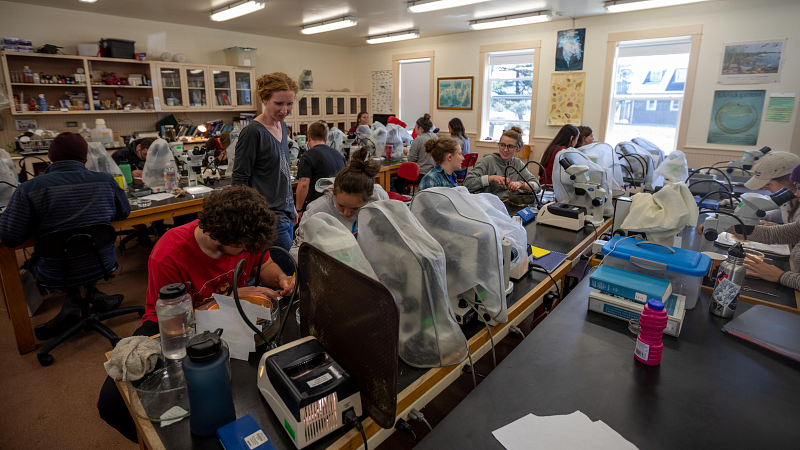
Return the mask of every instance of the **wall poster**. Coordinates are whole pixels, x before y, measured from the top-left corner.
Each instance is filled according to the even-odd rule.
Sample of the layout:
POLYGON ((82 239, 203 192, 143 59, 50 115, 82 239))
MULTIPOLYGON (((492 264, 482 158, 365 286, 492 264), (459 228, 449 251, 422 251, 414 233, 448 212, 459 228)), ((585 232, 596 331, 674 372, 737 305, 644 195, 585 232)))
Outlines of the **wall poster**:
POLYGON ((582 119, 586 74, 585 72, 564 72, 551 74, 551 83, 549 93, 549 98, 547 120, 547 125, 562 125, 569 124, 580 125, 582 119))
POLYGON ((757 144, 760 125, 766 94, 766 90, 721 90, 715 91, 707 143, 752 146, 757 144))
POLYGON ((372 77, 372 114, 392 114, 393 98, 393 74, 392 70, 386 70, 382 71, 375 71, 371 73, 372 77))
POLYGON ((757 84, 776 83, 780 82, 780 77, 783 66, 787 39, 776 40, 758 41, 743 43, 732 43, 724 44, 722 64, 718 80, 718 84, 757 84))
POLYGON ((575 29, 558 31, 557 37, 556 60, 555 71, 578 71, 583 70, 585 39, 585 28, 575 29))

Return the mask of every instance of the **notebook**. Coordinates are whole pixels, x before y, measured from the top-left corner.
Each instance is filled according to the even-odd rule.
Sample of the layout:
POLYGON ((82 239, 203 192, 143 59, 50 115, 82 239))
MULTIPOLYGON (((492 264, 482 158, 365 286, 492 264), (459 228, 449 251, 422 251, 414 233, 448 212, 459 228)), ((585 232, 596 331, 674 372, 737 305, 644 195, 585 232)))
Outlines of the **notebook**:
POLYGON ((781 310, 763 305, 755 305, 723 326, 722 331, 748 341, 777 353, 800 362, 800 315, 781 310))
POLYGON ((547 255, 551 252, 548 250, 542 249, 534 246, 530 246, 531 248, 531 256, 532 258, 537 260, 542 257, 547 255))
POLYGON ((550 252, 546 255, 534 260, 532 263, 533 265, 533 269, 542 272, 552 273, 555 270, 567 259, 567 255, 562 253, 556 252, 550 252))

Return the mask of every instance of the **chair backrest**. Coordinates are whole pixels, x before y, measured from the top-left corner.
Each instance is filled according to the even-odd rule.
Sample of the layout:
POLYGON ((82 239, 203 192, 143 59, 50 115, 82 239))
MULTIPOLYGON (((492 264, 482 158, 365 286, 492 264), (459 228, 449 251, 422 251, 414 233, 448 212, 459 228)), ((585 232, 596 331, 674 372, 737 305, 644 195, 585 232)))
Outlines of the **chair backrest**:
POLYGON ((477 160, 478 154, 476 153, 470 153, 465 155, 464 154, 464 158, 462 162, 462 169, 474 166, 477 160))
POLYGON ((416 182, 419 177, 419 165, 414 162, 405 162, 400 165, 397 173, 398 177, 402 178, 407 180, 416 182))
POLYGON ((36 238, 35 251, 38 257, 50 259, 77 258, 92 254, 114 243, 117 236, 116 231, 110 224, 96 224, 70 229, 48 232, 36 238))

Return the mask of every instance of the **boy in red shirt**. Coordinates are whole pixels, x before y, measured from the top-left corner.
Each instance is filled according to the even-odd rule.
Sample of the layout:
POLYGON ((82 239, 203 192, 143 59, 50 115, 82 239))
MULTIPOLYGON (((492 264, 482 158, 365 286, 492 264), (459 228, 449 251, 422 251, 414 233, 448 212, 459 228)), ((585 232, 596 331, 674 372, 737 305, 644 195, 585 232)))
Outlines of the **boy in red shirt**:
MULTIPOLYGON (((160 288, 170 283, 185 283, 192 296, 195 307, 211 301, 214 293, 228 295, 232 288, 234 268, 240 260, 245 259, 245 275, 239 278, 239 295, 261 294, 275 300, 279 294, 269 288, 254 286, 246 288, 245 284, 257 266, 260 253, 272 243, 276 236, 277 221, 265 198, 254 189, 243 185, 237 185, 213 194, 205 200, 198 220, 170 230, 156 243, 148 262, 148 286, 146 294, 146 311, 142 320, 143 324, 133 334, 151 336, 159 332, 155 307, 160 288)), ((135 425, 113 380, 108 377, 101 391, 98 407, 102 419, 132 441, 137 442, 135 425)), ((282 295, 291 295, 295 282, 279 268, 267 253, 258 280, 267 285, 280 287, 282 295)))

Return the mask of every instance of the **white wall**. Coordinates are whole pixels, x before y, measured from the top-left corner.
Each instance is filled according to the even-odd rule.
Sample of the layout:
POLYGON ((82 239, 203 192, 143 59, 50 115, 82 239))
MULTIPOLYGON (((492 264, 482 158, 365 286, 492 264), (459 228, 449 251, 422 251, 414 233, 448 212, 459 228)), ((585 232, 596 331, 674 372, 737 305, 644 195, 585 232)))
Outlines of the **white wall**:
MULTIPOLYGON (((576 19, 575 28, 586 28, 586 54, 584 67, 587 77, 584 124, 599 130, 606 60, 607 37, 609 33, 698 24, 703 24, 700 54, 686 147, 717 149, 729 148, 740 152, 746 148, 731 146, 714 146, 706 143, 714 89, 767 89, 767 95, 772 92, 800 92, 800 27, 796 26, 800 13, 800 0, 727 0, 631 13, 613 14, 576 19), (788 38, 788 52, 780 84, 735 86, 716 84, 722 53, 722 42, 788 38)), ((555 64, 556 31, 571 28, 571 21, 556 21, 541 24, 458 34, 375 46, 365 46, 358 49, 354 84, 357 89, 369 89, 371 71, 392 69, 391 54, 435 50, 435 77, 462 76, 479 76, 479 45, 541 39, 542 46, 534 138, 552 138, 560 127, 546 126, 547 93, 555 64)), ((795 103, 795 114, 790 123, 762 122, 758 146, 769 145, 774 149, 787 151, 792 138, 798 107, 795 103)), ((477 110, 467 111, 432 111, 435 124, 441 127, 453 117, 461 117, 469 133, 478 132, 477 110)), ((796 142, 792 151, 800 154, 800 142, 796 142)), ((416 118, 402 118, 407 121, 416 118)))

